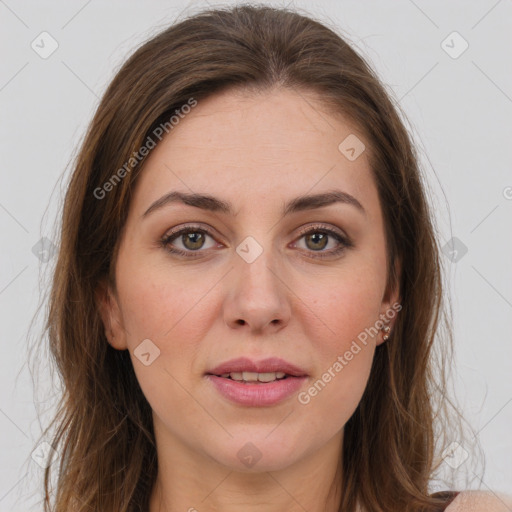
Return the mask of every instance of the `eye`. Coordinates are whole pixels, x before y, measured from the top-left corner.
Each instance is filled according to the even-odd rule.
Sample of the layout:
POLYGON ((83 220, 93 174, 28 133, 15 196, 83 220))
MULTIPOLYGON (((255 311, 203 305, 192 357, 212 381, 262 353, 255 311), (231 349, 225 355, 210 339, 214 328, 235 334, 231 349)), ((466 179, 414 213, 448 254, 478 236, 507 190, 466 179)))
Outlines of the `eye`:
MULTIPOLYGON (((170 253, 186 257, 198 257, 202 249, 210 249, 217 246, 212 234, 210 230, 197 226, 188 226, 181 229, 178 229, 164 235, 160 242, 161 246, 170 253), (207 238, 211 238, 213 242, 209 247, 204 245, 207 238)), ((311 257, 318 258, 323 258, 334 257, 340 254, 348 248, 353 247, 353 243, 345 236, 341 233, 323 225, 314 225, 301 229, 299 240, 305 239, 305 251, 309 253, 311 257), (334 241, 335 246, 329 250, 325 250, 330 241, 334 241)), ((293 246, 297 246, 296 242, 293 246)))
MULTIPOLYGON (((181 256, 194 257, 194 255, 190 253, 198 252, 204 248, 205 241, 207 237, 214 239, 209 230, 195 226, 186 226, 188 227, 165 234, 161 241, 161 245, 170 252, 181 256), (175 243, 181 244, 181 248, 173 245, 175 243)), ((207 249, 215 246, 215 243, 210 246, 205 248, 207 249)))
POLYGON ((323 258, 334 257, 341 254, 343 252, 348 248, 353 247, 353 243, 345 236, 339 232, 327 227, 323 225, 314 225, 302 229, 300 233, 301 235, 300 240, 304 239, 307 251, 313 253, 311 256, 317 258, 323 258), (329 239, 333 239, 335 243, 335 248, 326 251, 324 250, 329 244, 329 239))

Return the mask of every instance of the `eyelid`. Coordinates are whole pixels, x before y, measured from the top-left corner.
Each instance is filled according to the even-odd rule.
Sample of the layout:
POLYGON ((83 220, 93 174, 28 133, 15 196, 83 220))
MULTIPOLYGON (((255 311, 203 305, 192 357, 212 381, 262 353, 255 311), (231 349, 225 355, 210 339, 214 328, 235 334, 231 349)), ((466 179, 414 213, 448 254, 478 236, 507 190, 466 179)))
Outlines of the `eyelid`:
MULTIPOLYGON (((325 233, 330 237, 336 239, 338 243, 338 247, 335 248, 328 251, 306 251, 311 258, 316 259, 332 259, 340 257, 349 249, 353 248, 354 244, 350 238, 342 231, 334 226, 316 222, 308 225, 301 228, 297 240, 299 240, 304 236, 311 233, 325 233)), ((295 245, 298 242, 294 242, 295 245)))
POLYGON ((329 233, 333 233, 333 232, 337 234, 348 242, 349 238, 344 232, 334 226, 321 223, 311 223, 307 225, 300 228, 299 233, 301 236, 315 230, 328 232, 329 233))
POLYGON ((166 231, 162 238, 163 239, 168 239, 177 234, 183 231, 183 232, 195 230, 204 232, 210 236, 216 235, 216 231, 209 227, 200 223, 189 223, 191 224, 184 223, 186 224, 181 224, 171 229, 166 231))
MULTIPOLYGON (((197 229, 199 231, 203 231, 207 234, 212 237, 218 233, 208 226, 198 223, 191 223, 189 224, 179 225, 165 232, 161 239, 168 239, 173 235, 180 233, 182 231, 197 229)), ((302 236, 315 229, 322 230, 329 232, 334 232, 345 239, 348 243, 350 241, 349 237, 344 232, 333 226, 317 222, 314 222, 300 228, 298 234, 302 236)))
POLYGON ((200 232, 210 237, 217 242, 216 238, 222 238, 217 236, 215 230, 200 223, 192 223, 190 224, 180 225, 176 226, 170 230, 166 231, 159 241, 159 245, 169 252, 172 253, 193 258, 195 254, 200 255, 198 254, 206 252, 209 250, 202 250, 202 249, 195 251, 190 250, 186 251, 176 248, 171 249, 169 248, 172 238, 177 239, 179 236, 188 232, 200 232))

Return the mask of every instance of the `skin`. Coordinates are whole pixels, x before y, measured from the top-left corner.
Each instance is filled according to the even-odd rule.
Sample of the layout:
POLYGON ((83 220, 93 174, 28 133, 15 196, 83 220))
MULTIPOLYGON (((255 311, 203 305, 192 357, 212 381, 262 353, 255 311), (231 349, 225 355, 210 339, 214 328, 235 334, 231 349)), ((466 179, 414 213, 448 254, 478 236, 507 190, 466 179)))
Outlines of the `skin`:
POLYGON ((276 355, 306 370, 308 378, 301 391, 307 390, 342 356, 365 328, 370 328, 399 300, 397 293, 386 290, 386 259, 384 226, 379 199, 367 158, 368 142, 358 130, 342 117, 330 115, 313 94, 280 89, 259 93, 227 91, 202 101, 152 150, 133 195, 116 262, 116 289, 101 294, 100 309, 109 341, 117 350, 129 350, 139 384, 152 408, 159 464, 158 480, 151 496, 150 512, 171 511, 337 511, 342 491, 333 486, 340 457, 344 426, 357 407, 367 383, 376 345, 383 343, 382 332, 368 338, 367 343, 308 404, 300 404, 296 395, 268 408, 235 405, 217 392, 204 373, 228 359, 244 356, 257 360, 276 355), (154 201, 171 191, 206 193, 233 204, 235 216, 174 203, 142 216, 154 201), (365 214, 350 204, 338 203, 281 217, 282 206, 295 197, 334 189, 350 193, 364 206, 365 214), (171 244, 197 257, 171 255, 158 241, 172 229, 192 223, 213 231, 194 252, 179 235, 171 244), (314 256, 334 250, 340 244, 331 235, 326 246, 298 231, 305 226, 314 229, 317 223, 346 235, 354 246, 322 260, 314 256), (357 134, 367 148, 355 161, 348 160, 337 147, 349 134, 357 134), (264 249, 252 264, 242 259, 235 249, 249 235, 264 249), (146 367, 133 352, 147 338, 160 350, 160 355, 146 367), (261 459, 250 468, 236 454, 250 441, 261 454, 261 459))

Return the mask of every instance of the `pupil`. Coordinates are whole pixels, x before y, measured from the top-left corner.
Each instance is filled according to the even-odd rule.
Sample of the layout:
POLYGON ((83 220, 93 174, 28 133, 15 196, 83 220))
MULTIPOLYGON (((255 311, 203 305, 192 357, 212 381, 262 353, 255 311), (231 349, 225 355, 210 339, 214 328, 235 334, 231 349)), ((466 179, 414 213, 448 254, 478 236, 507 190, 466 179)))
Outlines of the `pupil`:
POLYGON ((183 235, 184 239, 183 241, 185 246, 190 249, 197 249, 201 247, 203 241, 204 235, 201 233, 190 233, 183 235), (189 243, 190 241, 192 244, 191 246, 189 243), (199 242, 197 241, 199 238, 199 242))
POLYGON ((313 243, 317 243, 320 241, 320 247, 311 247, 313 248, 322 249, 326 246, 327 236, 325 233, 315 233, 311 235, 308 235, 307 240, 316 239, 313 243), (325 242, 322 244, 321 242, 325 242))

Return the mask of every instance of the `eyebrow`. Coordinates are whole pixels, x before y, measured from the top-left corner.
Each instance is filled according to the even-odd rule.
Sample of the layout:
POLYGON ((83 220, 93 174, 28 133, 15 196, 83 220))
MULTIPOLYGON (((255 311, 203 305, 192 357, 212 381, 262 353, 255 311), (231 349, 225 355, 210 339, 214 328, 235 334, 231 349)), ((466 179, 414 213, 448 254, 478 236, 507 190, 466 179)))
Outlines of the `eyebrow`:
MULTIPOLYGON (((174 203, 180 203, 213 212, 218 212, 230 215, 235 215, 233 206, 230 202, 222 200, 208 194, 192 193, 187 193, 174 191, 164 195, 151 204, 141 217, 145 218, 152 212, 174 203)), ((282 212, 282 216, 284 217, 292 213, 320 208, 337 203, 341 203, 354 206, 361 213, 366 216, 366 211, 360 202, 353 196, 341 190, 331 190, 326 192, 312 195, 305 195, 295 198, 287 203, 282 212)))

